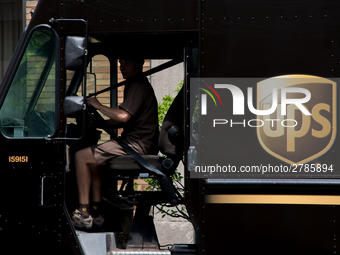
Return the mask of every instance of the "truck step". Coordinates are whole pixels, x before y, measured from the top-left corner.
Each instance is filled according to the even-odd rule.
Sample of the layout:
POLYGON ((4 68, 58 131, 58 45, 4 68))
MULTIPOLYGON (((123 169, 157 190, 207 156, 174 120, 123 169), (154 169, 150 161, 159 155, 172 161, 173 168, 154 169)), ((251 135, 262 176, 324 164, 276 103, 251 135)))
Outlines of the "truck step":
POLYGON ((131 250, 123 250, 119 251, 117 250, 112 252, 110 255, 112 254, 113 255, 169 255, 172 253, 168 250, 160 251, 146 251, 136 250, 136 251, 129 249, 131 250))
POLYGON ((168 250, 150 250, 142 249, 125 249, 127 250, 117 248, 115 234, 111 232, 89 233, 81 231, 76 231, 79 240, 85 254, 88 255, 171 255, 171 252, 168 250))

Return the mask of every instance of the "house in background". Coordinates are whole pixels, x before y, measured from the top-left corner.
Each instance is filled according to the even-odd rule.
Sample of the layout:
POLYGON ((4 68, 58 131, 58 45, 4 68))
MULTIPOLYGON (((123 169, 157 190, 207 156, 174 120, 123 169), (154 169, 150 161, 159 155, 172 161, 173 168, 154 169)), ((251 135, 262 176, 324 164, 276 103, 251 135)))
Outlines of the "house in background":
POLYGON ((25 27, 26 23, 26 19, 24 13, 26 13, 26 0, 10 0, 12 1, 4 0, 0 0, 0 82, 3 78, 5 73, 15 49, 16 46, 25 27))

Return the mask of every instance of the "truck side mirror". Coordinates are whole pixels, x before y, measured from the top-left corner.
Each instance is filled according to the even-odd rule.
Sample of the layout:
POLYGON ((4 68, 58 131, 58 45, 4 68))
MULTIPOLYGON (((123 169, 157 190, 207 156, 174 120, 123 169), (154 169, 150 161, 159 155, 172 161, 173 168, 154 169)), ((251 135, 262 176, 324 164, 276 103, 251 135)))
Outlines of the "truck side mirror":
POLYGON ((75 71, 78 70, 82 70, 84 69, 84 65, 85 55, 86 54, 85 49, 85 39, 84 37, 74 36, 69 36, 66 38, 65 53, 65 66, 67 70, 71 70, 75 71))

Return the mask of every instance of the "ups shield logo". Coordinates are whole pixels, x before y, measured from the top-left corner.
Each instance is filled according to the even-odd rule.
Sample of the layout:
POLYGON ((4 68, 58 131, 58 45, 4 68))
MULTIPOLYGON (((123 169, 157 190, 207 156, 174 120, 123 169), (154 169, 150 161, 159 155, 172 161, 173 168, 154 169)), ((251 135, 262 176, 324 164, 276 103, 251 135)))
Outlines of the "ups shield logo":
POLYGON ((270 154, 283 161, 290 164, 300 164, 305 163, 317 158, 327 152, 331 147, 335 139, 336 131, 336 83, 328 79, 313 76, 303 75, 289 75, 271 78, 257 83, 257 109, 266 110, 271 108, 275 101, 277 104, 276 110, 267 115, 258 115, 257 118, 261 120, 262 125, 257 126, 257 133, 258 139, 263 148, 270 154))

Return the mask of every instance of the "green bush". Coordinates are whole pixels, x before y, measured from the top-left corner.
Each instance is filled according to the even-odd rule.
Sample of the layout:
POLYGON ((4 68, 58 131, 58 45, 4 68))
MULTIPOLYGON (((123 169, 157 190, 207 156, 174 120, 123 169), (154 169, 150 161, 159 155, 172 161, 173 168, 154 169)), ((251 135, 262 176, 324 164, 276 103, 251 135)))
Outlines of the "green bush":
MULTIPOLYGON (((161 123, 163 123, 165 116, 172 103, 174 99, 169 93, 168 95, 166 95, 162 98, 162 102, 158 104, 158 119, 160 124, 159 125, 160 130, 161 128, 161 123)), ((177 88, 174 92, 178 93, 181 89, 183 86, 183 81, 182 81, 177 85, 177 88)))

